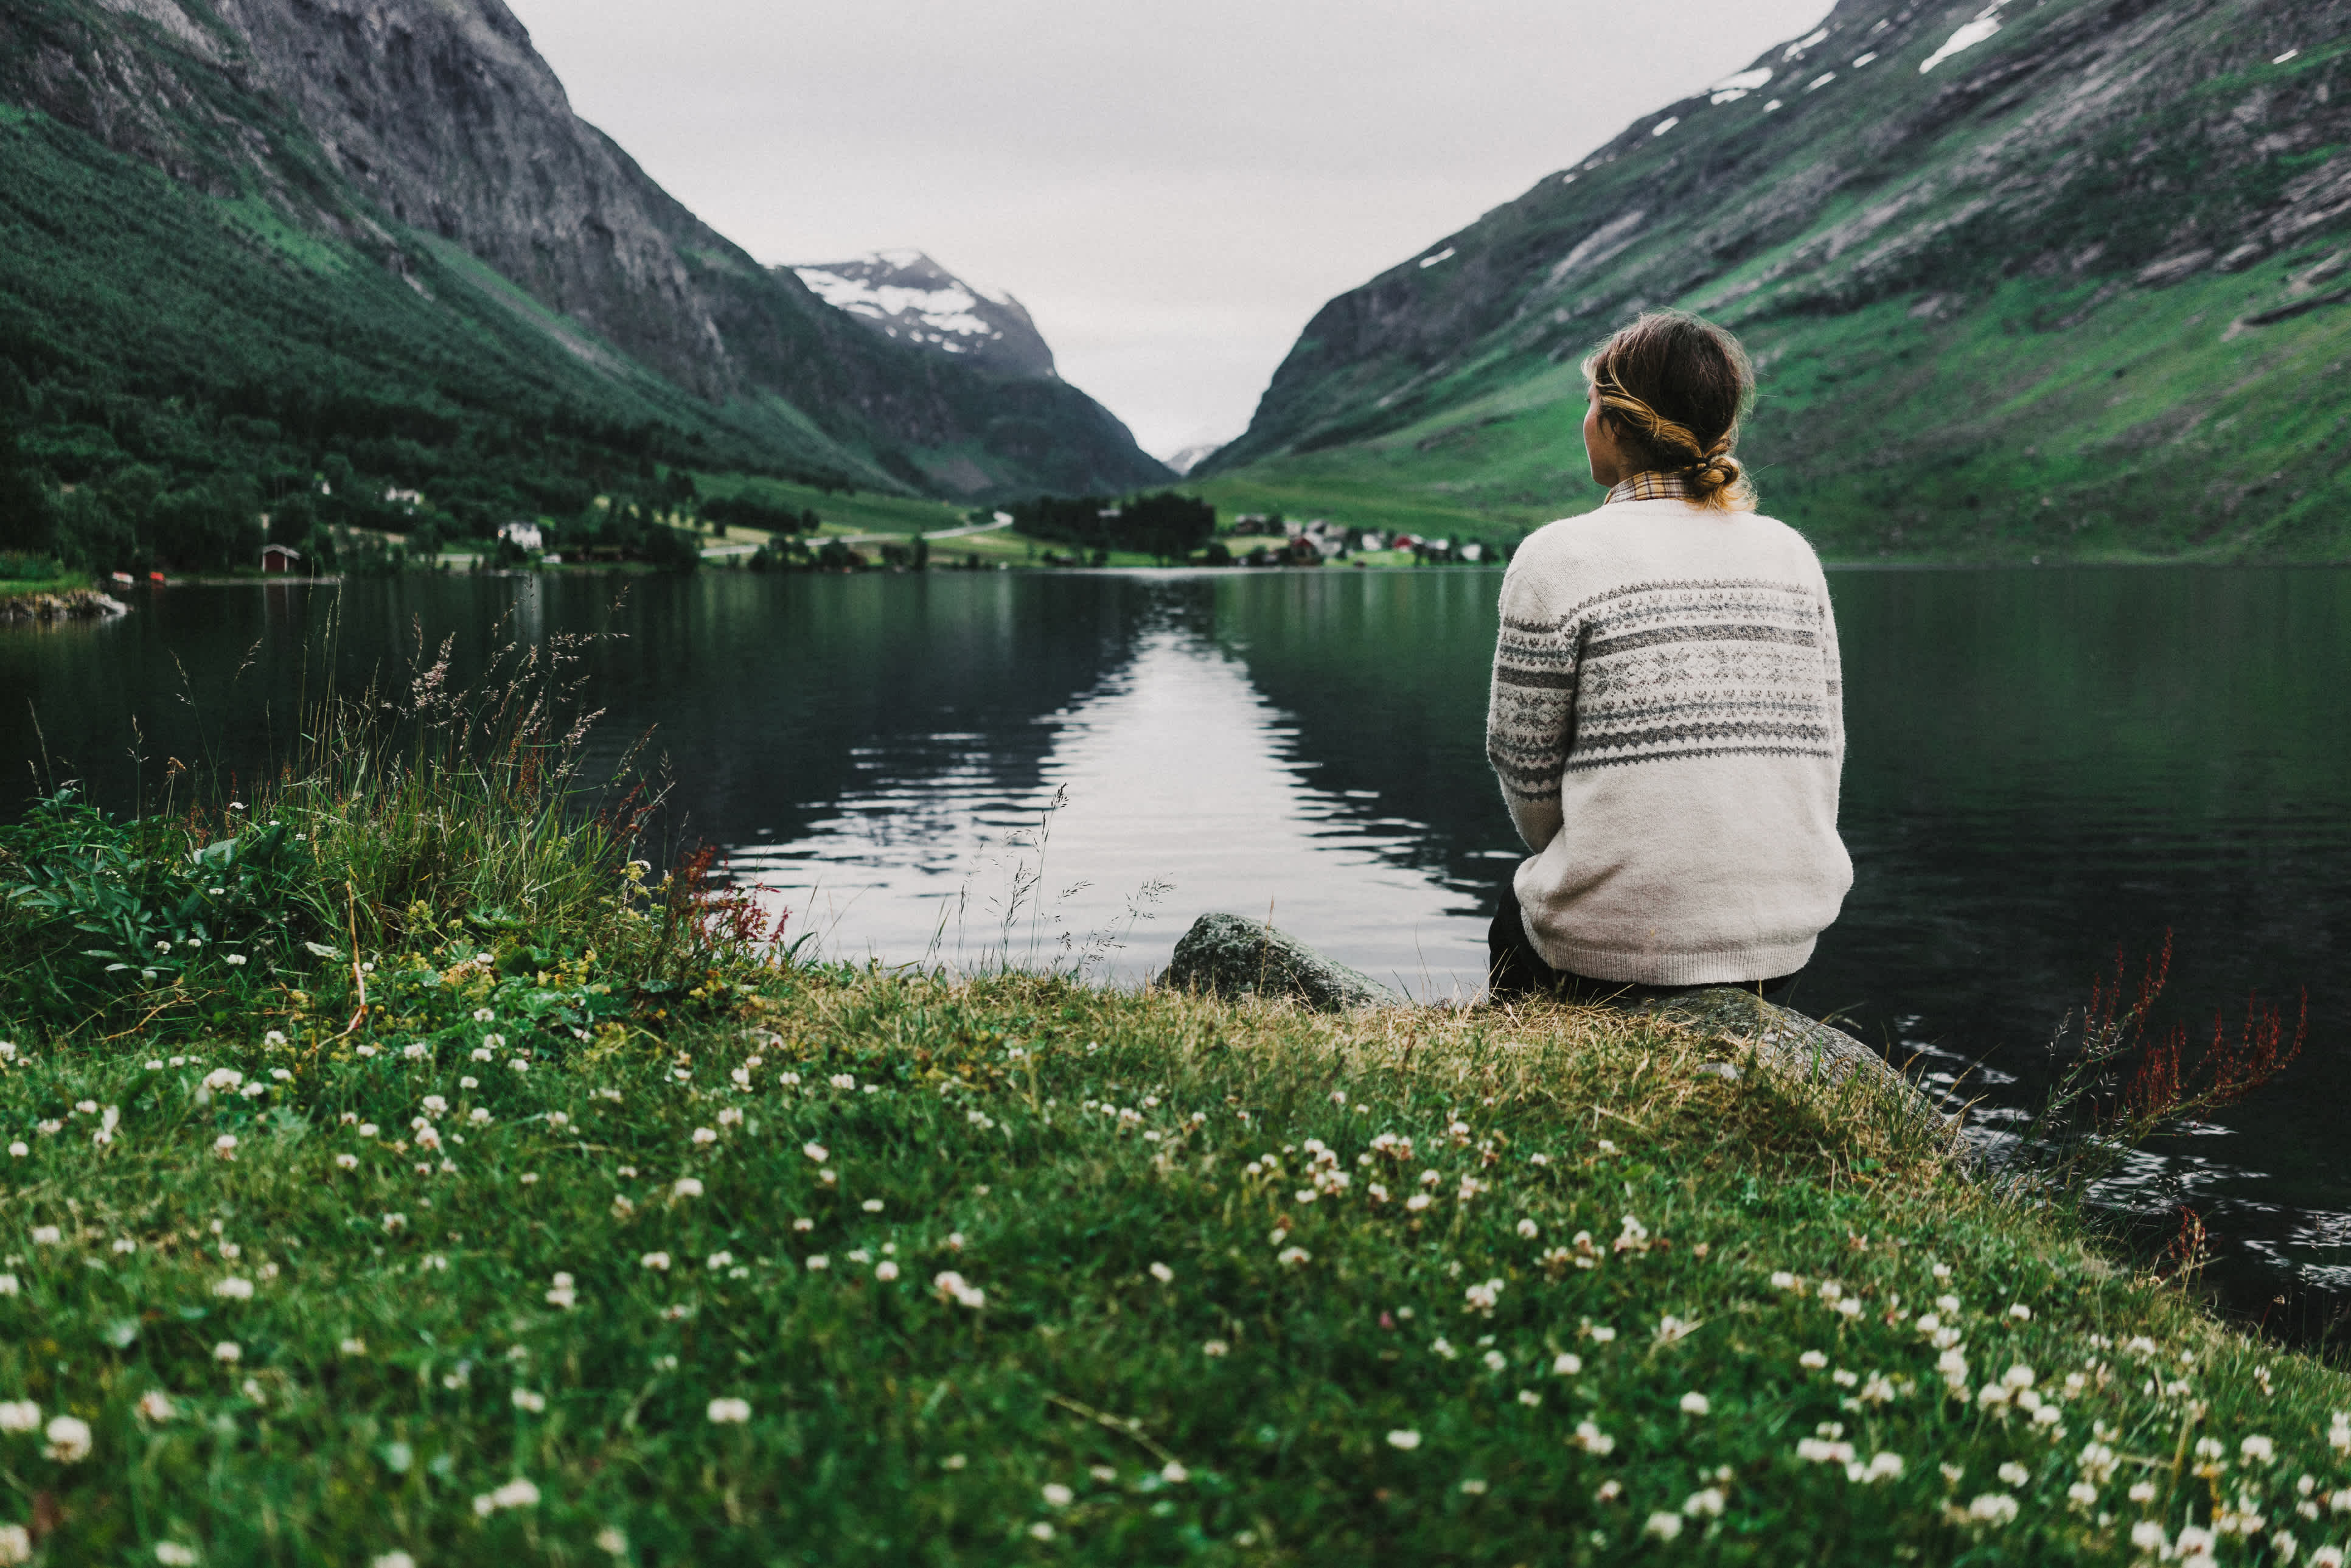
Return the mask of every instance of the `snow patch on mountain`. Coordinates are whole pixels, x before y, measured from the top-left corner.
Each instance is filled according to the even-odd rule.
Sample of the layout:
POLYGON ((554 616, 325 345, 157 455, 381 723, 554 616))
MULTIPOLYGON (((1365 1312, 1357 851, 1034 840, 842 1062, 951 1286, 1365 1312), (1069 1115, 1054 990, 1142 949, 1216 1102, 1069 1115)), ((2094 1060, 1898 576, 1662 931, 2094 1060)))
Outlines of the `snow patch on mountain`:
POLYGON ((925 350, 963 359, 1001 374, 1028 377, 1054 376, 1052 354, 1022 306, 1010 294, 981 288, 957 277, 920 250, 901 248, 875 252, 852 261, 793 266, 789 269, 820 298, 883 336, 925 350))

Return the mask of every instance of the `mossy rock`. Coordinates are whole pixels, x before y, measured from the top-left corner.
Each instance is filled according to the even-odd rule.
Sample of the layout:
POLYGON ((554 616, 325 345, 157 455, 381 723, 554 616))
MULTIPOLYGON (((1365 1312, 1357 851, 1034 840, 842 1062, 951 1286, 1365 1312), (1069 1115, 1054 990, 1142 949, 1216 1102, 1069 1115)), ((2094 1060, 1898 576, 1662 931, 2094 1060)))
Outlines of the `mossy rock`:
POLYGON ((1323 956, 1310 946, 1264 923, 1229 914, 1213 913, 1201 915, 1177 944, 1171 963, 1160 979, 1165 986, 1234 998, 1252 997, 1291 999, 1319 1010, 1338 1011, 1354 1008, 1398 1004, 1406 999, 1363 974, 1323 956))

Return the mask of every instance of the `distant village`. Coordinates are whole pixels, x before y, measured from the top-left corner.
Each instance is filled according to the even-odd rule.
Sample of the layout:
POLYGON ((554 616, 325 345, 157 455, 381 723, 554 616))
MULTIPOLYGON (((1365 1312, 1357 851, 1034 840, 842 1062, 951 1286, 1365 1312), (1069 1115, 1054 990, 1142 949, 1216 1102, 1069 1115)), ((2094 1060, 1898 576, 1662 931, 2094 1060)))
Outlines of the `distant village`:
POLYGON ((1459 540, 1357 528, 1320 518, 1304 521, 1289 520, 1277 514, 1238 514, 1233 520, 1231 534, 1235 538, 1262 537, 1270 542, 1243 550, 1236 545, 1227 546, 1240 565, 1319 564, 1346 559, 1352 556, 1393 552, 1412 554, 1420 564, 1453 563, 1474 564, 1505 558, 1504 553, 1477 540, 1459 540))

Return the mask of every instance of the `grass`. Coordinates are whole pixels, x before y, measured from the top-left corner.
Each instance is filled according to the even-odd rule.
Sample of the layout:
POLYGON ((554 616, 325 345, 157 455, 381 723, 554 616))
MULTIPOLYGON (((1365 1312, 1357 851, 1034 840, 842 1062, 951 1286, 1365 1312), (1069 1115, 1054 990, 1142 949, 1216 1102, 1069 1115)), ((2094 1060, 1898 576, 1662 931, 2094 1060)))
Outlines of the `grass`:
MULTIPOLYGON (((400 744, 349 729, 267 798, 115 825, 139 852, 118 883, 177 924, 154 976, 89 967, 78 1012, 34 989, 12 998, 0 1078, 0 1556, 55 1563, 1390 1562, 2136 1563, 2220 1529, 2231 1561, 2326 1561, 2351 1501, 2351 1380, 2199 1316, 2188 1291, 2115 1256, 2044 1191, 1971 1178, 1899 1096, 1779 1074, 1736 1041, 1602 1009, 1391 1009, 1336 1017, 1013 972, 973 977, 793 964, 741 903, 627 861, 629 801, 580 822, 559 669, 502 712, 482 694, 411 695, 400 744), (210 905, 213 865, 260 868, 210 905)), ((46 860, 33 825, 0 839, 0 938, 67 965, 37 889, 109 829, 79 816, 75 852, 46 860)))

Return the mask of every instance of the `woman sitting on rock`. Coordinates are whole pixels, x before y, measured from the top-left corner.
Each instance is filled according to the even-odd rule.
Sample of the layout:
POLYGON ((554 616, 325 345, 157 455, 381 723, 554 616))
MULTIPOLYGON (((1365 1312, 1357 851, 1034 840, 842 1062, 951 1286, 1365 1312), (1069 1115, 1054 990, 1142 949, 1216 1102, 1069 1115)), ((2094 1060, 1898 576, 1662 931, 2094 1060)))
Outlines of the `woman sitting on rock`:
POLYGON ((1619 330, 1585 365, 1591 403, 1583 428, 1593 479, 1609 491, 1596 511, 1548 524, 1523 541, 1503 581, 1487 745, 1517 829, 1531 852, 1505 890, 1489 935, 1493 998, 1640 1000, 1712 984, 1778 989, 1810 960, 1817 934, 1834 920, 1853 873, 1835 827, 1844 744, 1840 663, 1829 595, 1816 555, 1793 528, 1761 515, 1732 450, 1754 387, 1751 365, 1731 334, 1690 314, 1660 311, 1619 330))

